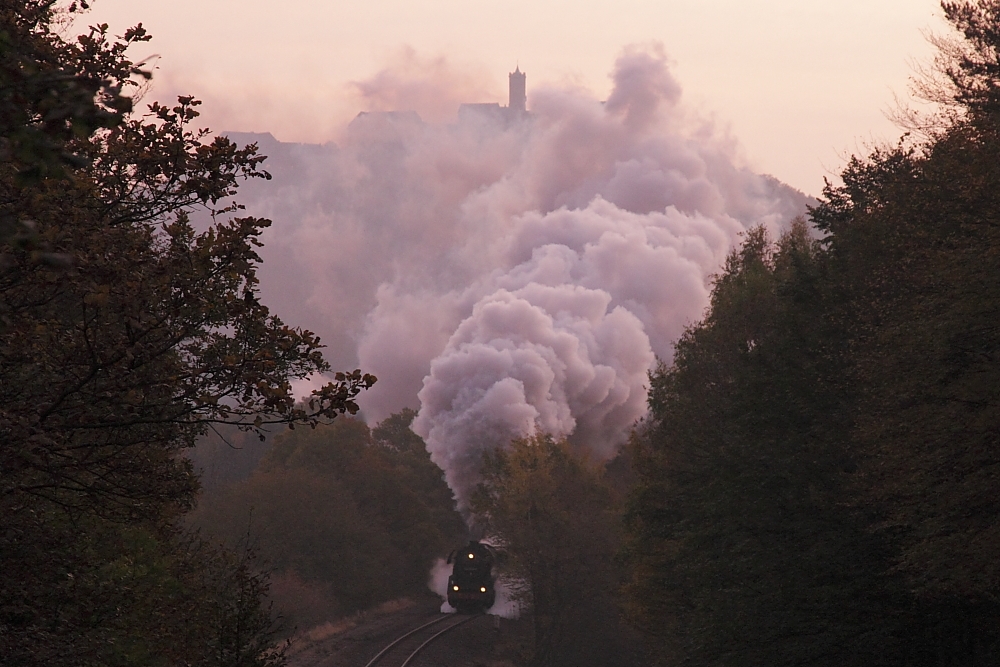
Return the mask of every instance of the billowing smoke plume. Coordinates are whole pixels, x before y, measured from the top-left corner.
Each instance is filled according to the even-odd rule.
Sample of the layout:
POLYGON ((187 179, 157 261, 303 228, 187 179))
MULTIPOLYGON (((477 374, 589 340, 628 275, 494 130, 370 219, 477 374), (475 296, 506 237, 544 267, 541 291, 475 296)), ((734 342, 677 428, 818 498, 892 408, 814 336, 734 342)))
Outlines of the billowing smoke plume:
MULTIPOLYGON (((562 437, 600 457, 609 455, 644 409, 646 375, 656 355, 666 358, 685 325, 698 320, 707 304, 711 278, 746 228, 760 223, 776 231, 805 208, 806 196, 740 165, 733 140, 684 110, 679 86, 659 49, 627 49, 614 65, 614 90, 604 103, 576 90, 529 87, 528 117, 484 107, 462 109, 456 122, 429 124, 413 111, 359 114, 336 147, 281 144, 266 136, 231 135, 241 141, 259 138, 276 181, 243 193, 251 212, 276 219, 265 239, 262 293, 284 318, 318 331, 330 346, 328 356, 336 368, 359 365, 380 381, 361 401, 368 420, 378 420, 403 407, 420 407, 414 429, 423 437, 462 506, 466 505, 483 451, 538 429, 562 437)), ((395 78, 382 73, 363 85, 372 99, 397 99, 378 87, 395 78)))

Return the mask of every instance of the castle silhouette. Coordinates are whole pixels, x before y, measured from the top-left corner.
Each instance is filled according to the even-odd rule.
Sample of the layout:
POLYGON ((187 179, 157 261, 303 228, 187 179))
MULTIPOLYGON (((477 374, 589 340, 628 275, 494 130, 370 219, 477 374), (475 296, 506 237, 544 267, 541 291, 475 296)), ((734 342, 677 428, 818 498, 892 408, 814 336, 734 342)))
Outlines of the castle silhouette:
MULTIPOLYGON (((526 110, 526 74, 521 72, 518 65, 514 72, 509 73, 509 85, 508 106, 502 106, 498 103, 464 103, 459 106, 457 121, 459 124, 468 123, 487 123, 494 127, 505 128, 524 119, 530 118, 531 114, 526 110)), ((396 110, 394 111, 360 111, 349 126, 357 129, 361 127, 376 128, 400 127, 408 125, 420 125, 424 122, 414 110, 396 110)))
POLYGON ((508 104, 505 108, 498 103, 461 103, 458 113, 458 122, 471 120, 477 117, 486 117, 492 120, 502 121, 506 124, 528 115, 526 108, 526 74, 521 72, 518 65, 514 72, 509 73, 509 91, 508 104))

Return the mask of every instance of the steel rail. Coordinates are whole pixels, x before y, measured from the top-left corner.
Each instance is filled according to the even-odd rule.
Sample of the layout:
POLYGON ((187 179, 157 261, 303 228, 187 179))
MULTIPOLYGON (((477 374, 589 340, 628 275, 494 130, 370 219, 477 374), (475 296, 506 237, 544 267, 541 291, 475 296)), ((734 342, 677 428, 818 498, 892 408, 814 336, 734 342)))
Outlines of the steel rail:
POLYGON ((412 653, 407 658, 399 667, 406 667, 430 644, 442 635, 456 628, 481 616, 483 614, 475 614, 438 632, 430 637, 425 641, 412 653))
POLYGON ((400 643, 420 631, 426 628, 451 618, 449 615, 444 615, 418 627, 401 636, 384 648, 367 663, 364 667, 373 667, 383 656, 400 643))

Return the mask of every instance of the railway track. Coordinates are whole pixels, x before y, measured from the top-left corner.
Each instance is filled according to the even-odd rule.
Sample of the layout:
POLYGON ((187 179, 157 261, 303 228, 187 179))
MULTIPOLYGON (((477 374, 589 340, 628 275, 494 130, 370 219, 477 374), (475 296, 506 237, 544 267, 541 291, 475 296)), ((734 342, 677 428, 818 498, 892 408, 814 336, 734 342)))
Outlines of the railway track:
POLYGON ((409 631, 396 639, 386 646, 367 663, 364 667, 410 667, 421 653, 436 640, 456 628, 482 616, 484 614, 476 614, 471 616, 444 615, 409 631))

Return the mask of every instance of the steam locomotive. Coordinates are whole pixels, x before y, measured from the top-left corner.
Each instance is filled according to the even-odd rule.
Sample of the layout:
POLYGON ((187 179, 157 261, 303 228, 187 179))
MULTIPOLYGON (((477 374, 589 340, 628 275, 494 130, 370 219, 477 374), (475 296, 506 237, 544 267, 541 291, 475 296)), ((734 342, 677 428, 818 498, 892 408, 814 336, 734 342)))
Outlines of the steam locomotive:
POLYGON ((452 573, 448 580, 447 600, 449 604, 460 612, 465 613, 488 609, 494 604, 496 595, 493 568, 496 559, 495 554, 489 546, 476 541, 471 541, 466 546, 455 550, 448 556, 447 564, 453 564, 452 573))

